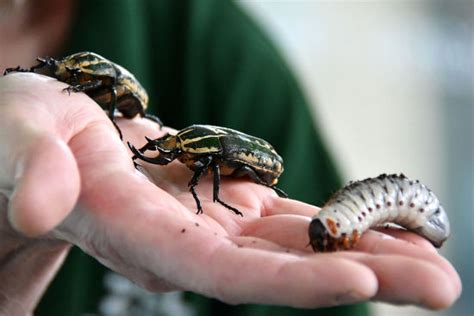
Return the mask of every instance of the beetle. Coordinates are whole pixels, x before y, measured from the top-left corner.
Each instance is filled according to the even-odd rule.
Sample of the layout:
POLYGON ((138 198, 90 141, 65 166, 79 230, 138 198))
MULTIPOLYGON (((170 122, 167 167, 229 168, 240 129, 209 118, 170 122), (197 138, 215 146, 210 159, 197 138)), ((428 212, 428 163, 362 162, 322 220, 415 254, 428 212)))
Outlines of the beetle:
POLYGON ((221 175, 234 177, 249 176, 254 182, 272 188, 280 197, 287 197, 287 193, 276 187, 279 177, 284 170, 283 160, 269 143, 259 138, 228 128, 209 125, 192 125, 179 131, 174 135, 167 134, 154 140, 147 138, 147 143, 139 150, 129 143, 127 144, 134 155, 133 160, 139 159, 154 164, 165 165, 176 159, 195 172, 188 184, 189 189, 197 205, 197 214, 203 213, 202 206, 195 190, 200 178, 209 171, 213 172, 213 202, 217 202, 232 211, 237 215, 243 215, 240 211, 222 201, 219 197, 220 179, 221 175), (148 157, 143 154, 147 151, 157 151, 158 155, 154 157, 148 157))
POLYGON ((129 119, 133 118, 137 115, 148 118, 162 126, 161 120, 157 117, 153 115, 145 113, 148 105, 148 95, 146 91, 136 78, 127 70, 121 66, 93 52, 80 52, 65 57, 61 59, 48 58, 37 58, 38 64, 28 69, 24 69, 19 67, 6 69, 4 75, 13 72, 32 72, 52 77, 69 85, 64 90, 68 92, 84 92, 108 112, 108 116, 114 124, 122 138, 121 132, 115 122, 114 114, 117 109, 125 118, 129 119))

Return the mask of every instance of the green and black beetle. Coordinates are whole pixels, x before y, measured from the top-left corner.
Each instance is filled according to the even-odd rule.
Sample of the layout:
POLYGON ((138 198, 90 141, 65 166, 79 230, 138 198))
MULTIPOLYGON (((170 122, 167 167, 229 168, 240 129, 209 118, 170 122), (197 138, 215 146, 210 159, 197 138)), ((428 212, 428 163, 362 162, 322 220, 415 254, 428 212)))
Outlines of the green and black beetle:
POLYGON ((133 154, 133 160, 139 159, 154 164, 165 165, 176 159, 183 163, 195 173, 188 184, 190 190, 197 204, 198 214, 203 212, 200 202, 195 189, 201 176, 208 171, 214 172, 213 202, 218 202, 235 213, 242 216, 241 212, 219 199, 220 175, 237 177, 248 176, 257 183, 274 189, 279 196, 287 197, 286 193, 275 186, 278 182, 278 178, 284 170, 282 159, 268 142, 229 128, 207 125, 192 125, 180 131, 175 135, 168 134, 155 140, 147 138, 147 143, 141 149, 137 149, 129 143, 128 144, 133 154), (158 151, 158 155, 152 158, 144 155, 145 151, 158 151))
POLYGON ((23 69, 19 67, 5 69, 4 75, 13 72, 32 72, 45 75, 69 84, 65 91, 69 92, 84 92, 108 112, 109 117, 115 125, 121 137, 120 130, 115 123, 114 116, 115 109, 119 112, 126 118, 131 119, 137 115, 151 119, 162 126, 161 121, 155 116, 145 113, 148 103, 148 96, 146 91, 135 77, 127 70, 119 65, 114 63, 99 55, 91 52, 80 52, 65 57, 61 59, 47 58, 37 58, 39 64, 28 69, 23 69))

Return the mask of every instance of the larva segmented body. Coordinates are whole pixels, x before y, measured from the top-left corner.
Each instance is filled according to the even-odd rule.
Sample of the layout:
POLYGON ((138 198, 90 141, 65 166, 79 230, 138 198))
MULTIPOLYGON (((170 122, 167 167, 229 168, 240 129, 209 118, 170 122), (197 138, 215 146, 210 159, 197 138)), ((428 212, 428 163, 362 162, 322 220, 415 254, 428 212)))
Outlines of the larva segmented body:
POLYGON ((436 247, 440 247, 450 234, 450 227, 448 218, 438 199, 431 190, 417 180, 410 180, 402 174, 398 175, 394 174, 389 175, 383 174, 377 177, 350 183, 332 196, 317 215, 313 217, 309 227, 309 233, 310 243, 314 251, 333 251, 341 249, 351 249, 358 241, 362 233, 370 228, 387 223, 395 223, 426 238, 436 247))

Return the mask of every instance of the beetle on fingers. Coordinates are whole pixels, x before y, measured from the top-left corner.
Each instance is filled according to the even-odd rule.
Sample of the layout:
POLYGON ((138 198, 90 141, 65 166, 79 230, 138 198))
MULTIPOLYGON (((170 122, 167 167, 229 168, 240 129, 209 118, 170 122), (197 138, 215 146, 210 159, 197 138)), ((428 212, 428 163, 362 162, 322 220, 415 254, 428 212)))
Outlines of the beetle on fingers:
POLYGON ((155 140, 147 138, 147 143, 139 150, 129 143, 129 147, 134 155, 133 160, 139 159, 154 164, 165 165, 177 159, 195 172, 188 185, 197 206, 198 214, 203 212, 201 204, 195 189, 201 177, 210 170, 214 177, 213 190, 213 201, 219 203, 236 214, 243 216, 240 211, 219 199, 220 175, 236 177, 248 176, 256 183, 272 188, 280 197, 287 197, 286 193, 276 187, 279 177, 283 171, 283 160, 269 143, 263 140, 229 128, 207 125, 192 125, 180 131, 175 135, 168 134, 155 140), (148 157, 143 154, 147 151, 157 151, 158 155, 154 157, 148 157))
POLYGON ((13 72, 32 72, 48 76, 69 84, 65 91, 69 92, 84 92, 108 112, 108 115, 114 124, 122 138, 121 132, 115 122, 114 115, 116 110, 122 114, 124 118, 130 119, 138 115, 145 117, 163 126, 158 117, 145 113, 148 103, 148 96, 146 91, 139 82, 129 71, 117 64, 112 62, 97 54, 90 52, 80 52, 65 57, 61 59, 47 58, 37 58, 39 64, 28 69, 24 69, 19 67, 5 69, 4 75, 13 72))

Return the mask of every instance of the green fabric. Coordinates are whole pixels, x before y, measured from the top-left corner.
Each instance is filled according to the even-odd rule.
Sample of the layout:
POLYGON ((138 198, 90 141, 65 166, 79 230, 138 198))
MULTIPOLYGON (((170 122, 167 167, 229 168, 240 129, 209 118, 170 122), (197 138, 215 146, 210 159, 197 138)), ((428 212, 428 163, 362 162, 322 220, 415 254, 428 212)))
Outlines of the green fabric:
MULTIPOLYGON (((336 171, 313 124, 307 103, 295 79, 277 51, 262 32, 234 3, 217 0, 188 1, 122 0, 84 0, 79 2, 75 21, 64 54, 87 50, 99 53, 129 69, 142 83, 150 95, 150 110, 159 116, 165 124, 179 129, 194 123, 214 124, 234 128, 267 140, 275 146, 285 160, 285 172, 281 178, 280 186, 293 198, 319 205, 340 185, 336 171)), ((93 259, 74 248, 36 310, 36 315, 74 315, 97 312, 97 304, 103 293, 102 277, 107 270, 93 259)), ((367 315, 367 308, 365 304, 335 308, 312 310, 300 310, 291 308, 259 305, 232 306, 188 292, 186 299, 194 304, 200 315, 233 315, 237 316, 264 315, 367 315)))

